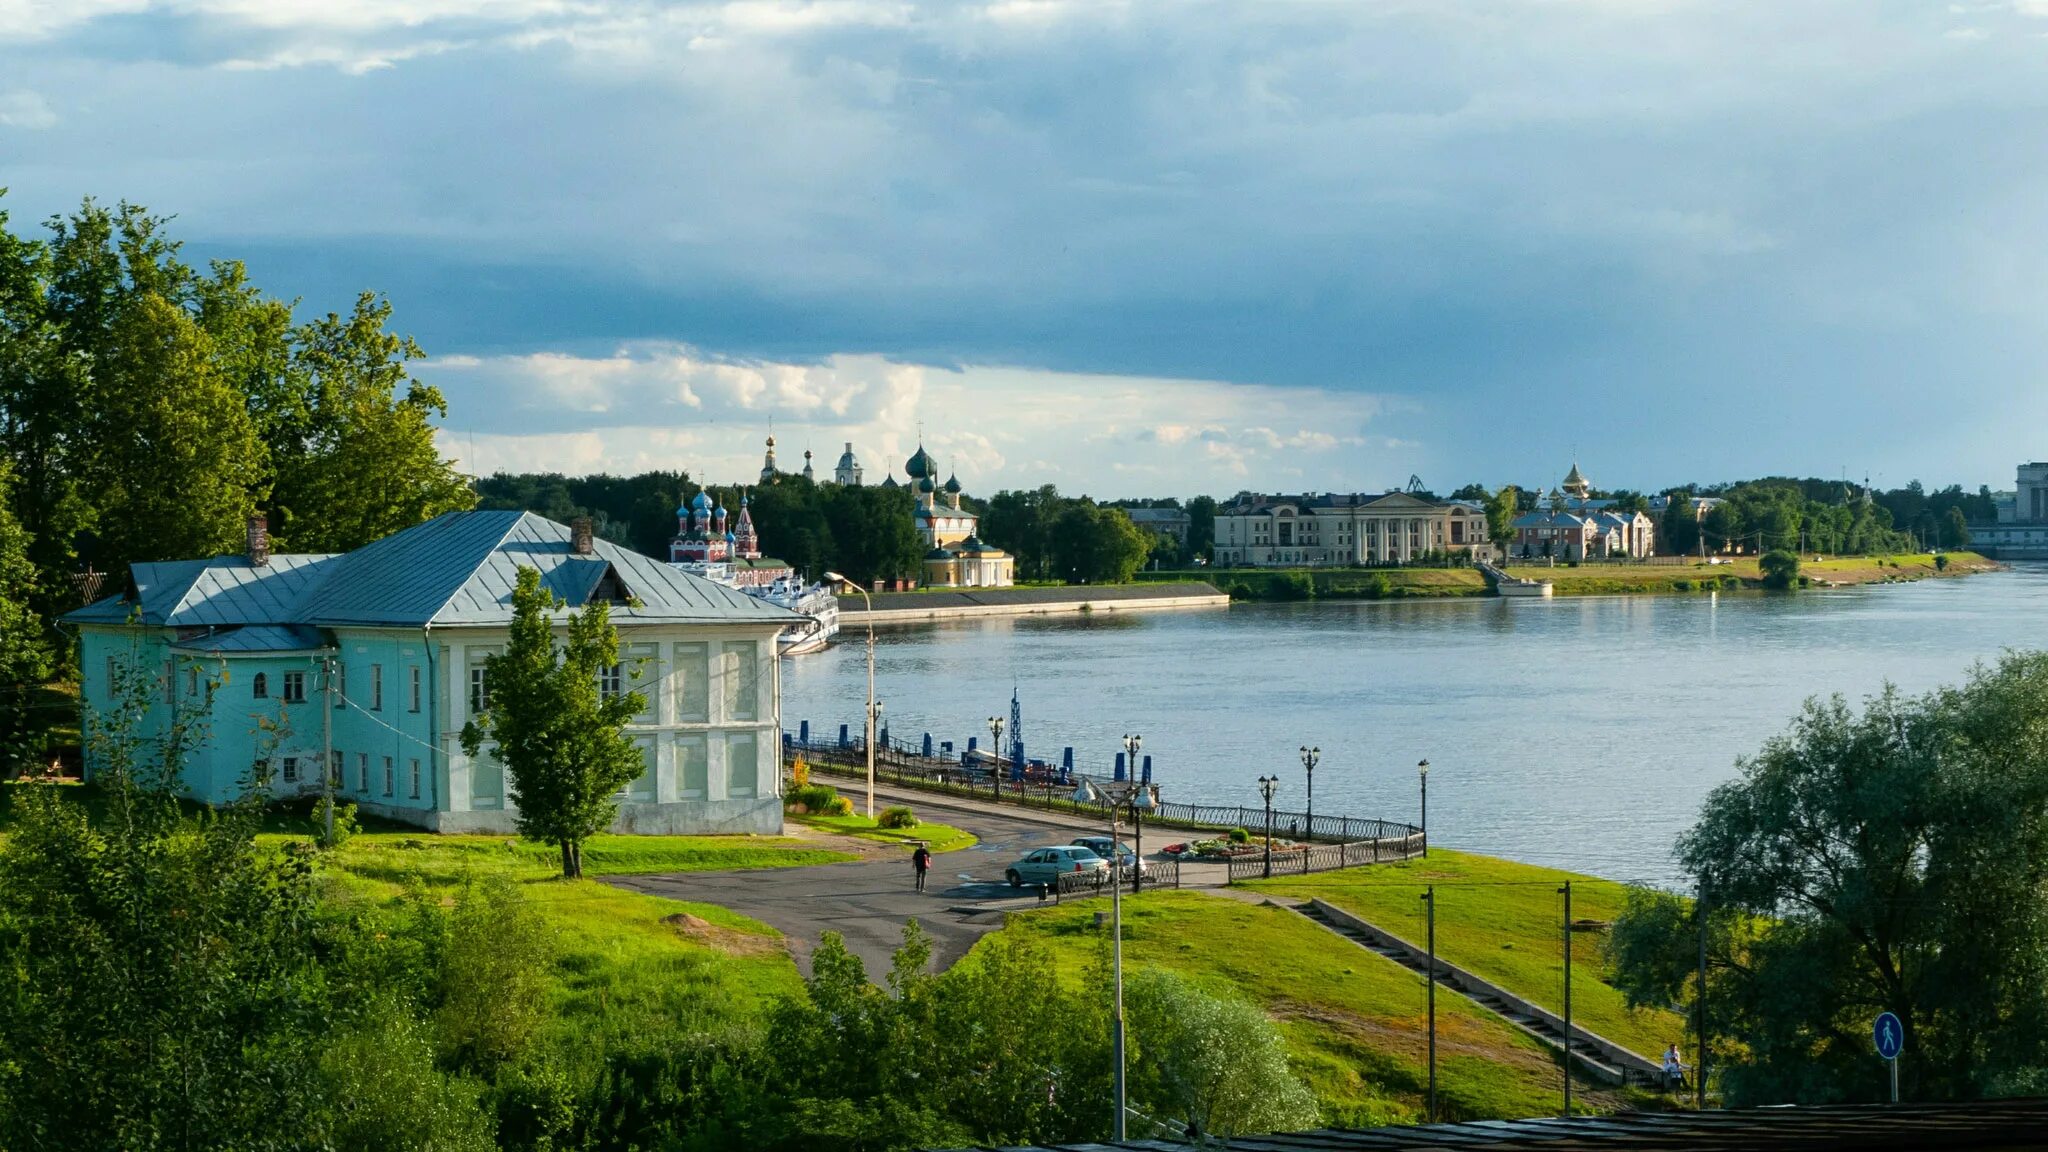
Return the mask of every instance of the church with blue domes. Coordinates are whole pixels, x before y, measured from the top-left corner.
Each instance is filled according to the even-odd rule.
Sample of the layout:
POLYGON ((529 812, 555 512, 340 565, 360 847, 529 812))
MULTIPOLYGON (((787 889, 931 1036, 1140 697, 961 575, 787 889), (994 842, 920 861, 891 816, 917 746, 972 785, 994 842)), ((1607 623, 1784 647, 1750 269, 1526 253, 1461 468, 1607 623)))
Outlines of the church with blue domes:
POLYGON ((913 516, 921 539, 928 550, 923 561, 923 582, 930 587, 1007 587, 1014 584, 1014 557, 979 538, 977 514, 962 507, 962 487, 954 474, 942 482, 937 479, 938 463, 921 445, 904 465, 914 497, 913 516))

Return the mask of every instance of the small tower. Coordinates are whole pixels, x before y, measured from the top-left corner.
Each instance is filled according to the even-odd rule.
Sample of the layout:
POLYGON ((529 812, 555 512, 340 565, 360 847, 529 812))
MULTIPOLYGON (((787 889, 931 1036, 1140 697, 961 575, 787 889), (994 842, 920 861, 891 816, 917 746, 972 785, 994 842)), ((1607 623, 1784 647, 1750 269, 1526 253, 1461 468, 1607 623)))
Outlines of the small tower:
POLYGON ((738 558, 751 560, 759 558, 761 554, 757 531, 751 517, 748 497, 743 492, 740 502, 740 507, 733 533, 733 555, 738 558))
POLYGON ((844 450, 835 467, 834 481, 843 486, 860 486, 862 482, 862 468, 854 455, 851 442, 845 442, 844 450))
POLYGON ((961 501, 962 487, 957 479, 957 475, 950 475, 943 488, 948 505, 957 512, 961 507, 961 501))
MULTIPOLYGON (((813 453, 807 448, 804 453, 804 466, 802 472, 803 479, 814 482, 813 453)), ((744 500, 742 511, 744 516, 744 500)))
POLYGON ((1590 483, 1580 470, 1575 460, 1568 475, 1559 487, 1568 496, 1577 500, 1583 500, 1587 498, 1591 488, 1590 483))
POLYGON ((764 483, 772 482, 778 474, 775 453, 776 440, 772 434, 766 438, 766 450, 764 458, 764 464, 760 474, 760 480, 764 483))

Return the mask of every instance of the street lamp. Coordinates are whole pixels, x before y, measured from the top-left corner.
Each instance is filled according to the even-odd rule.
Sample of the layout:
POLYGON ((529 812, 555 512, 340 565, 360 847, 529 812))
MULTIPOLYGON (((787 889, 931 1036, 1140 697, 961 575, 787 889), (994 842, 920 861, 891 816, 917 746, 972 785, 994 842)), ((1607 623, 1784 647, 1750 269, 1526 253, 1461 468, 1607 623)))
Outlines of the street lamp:
POLYGON ((1000 716, 990 716, 987 721, 992 737, 990 756, 992 787, 992 793, 996 800, 1000 801, 1001 745, 1001 734, 1005 725, 1005 719, 1000 716))
POLYGON ((1426 758, 1418 762, 1418 769, 1420 785, 1420 827, 1423 839, 1423 857, 1428 858, 1427 811, 1427 781, 1430 764, 1426 758))
POLYGON ((1272 808, 1274 792, 1279 782, 1277 777, 1260 776, 1258 780, 1263 798, 1265 810, 1265 842, 1263 875, 1267 878, 1271 877, 1272 825, 1272 808))
POLYGON ((825 579, 835 586, 851 586, 863 596, 867 626, 866 651, 867 670, 866 763, 866 817, 872 821, 875 816, 875 733, 879 709, 875 693, 875 635, 873 627, 872 602, 866 589, 837 572, 826 571, 825 579))
POLYGON ((1111 837, 1110 860, 1112 887, 1112 938, 1114 999, 1113 1036, 1115 1113, 1112 1140, 1121 1143, 1126 1137, 1127 1100, 1120 906, 1121 876, 1121 854, 1117 851, 1119 834, 1118 815, 1127 804, 1135 816, 1154 807, 1151 789, 1134 780, 1102 781, 1082 776, 1072 798, 1077 805, 1104 803, 1109 808, 1111 837))
POLYGON ((1313 772, 1320 760, 1320 748, 1303 746, 1300 751, 1307 779, 1306 822, 1305 820, 1306 840, 1312 843, 1313 839, 1313 772))
MULTIPOLYGON (((1138 752, 1142 745, 1142 737, 1135 734, 1125 734, 1122 742, 1127 754, 1127 776, 1133 781, 1139 780, 1138 763, 1138 752)), ((1138 862, 1133 880, 1134 893, 1142 884, 1143 875, 1142 864, 1142 817, 1134 810, 1134 850, 1138 862)))

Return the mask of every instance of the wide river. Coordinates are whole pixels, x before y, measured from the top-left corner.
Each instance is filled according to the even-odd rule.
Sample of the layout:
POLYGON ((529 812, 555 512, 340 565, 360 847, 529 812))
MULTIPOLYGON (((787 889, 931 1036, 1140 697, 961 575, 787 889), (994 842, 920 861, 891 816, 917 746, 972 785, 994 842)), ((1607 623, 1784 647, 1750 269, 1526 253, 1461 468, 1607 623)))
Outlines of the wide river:
MULTIPOLYGON (((1916 693, 1960 678, 1972 664, 2010 648, 2048 647, 2048 566, 1974 576, 1787 596, 1741 593, 1514 601, 1493 599, 1240 605, 1206 610, 978 619, 877 629, 877 691, 895 739, 987 740, 986 717, 1008 714, 1013 687, 1021 698, 1027 755, 1053 762, 1071 744, 1081 770, 1106 772, 1125 732, 1139 732, 1169 800, 1258 805, 1257 776, 1276 773, 1284 782, 1276 803, 1298 808, 1304 788, 1297 747, 1318 744, 1324 752, 1315 776, 1317 811, 1415 820, 1418 759, 1430 759, 1430 832, 1442 844, 1617 878, 1677 884, 1672 841, 1694 822, 1707 791, 1736 774, 1736 761, 1785 728, 1806 697, 1837 692, 1857 700, 1889 682, 1916 693)), ((863 632, 850 628, 828 651, 785 662, 784 722, 834 734, 843 722, 857 732, 865 693, 863 632)))

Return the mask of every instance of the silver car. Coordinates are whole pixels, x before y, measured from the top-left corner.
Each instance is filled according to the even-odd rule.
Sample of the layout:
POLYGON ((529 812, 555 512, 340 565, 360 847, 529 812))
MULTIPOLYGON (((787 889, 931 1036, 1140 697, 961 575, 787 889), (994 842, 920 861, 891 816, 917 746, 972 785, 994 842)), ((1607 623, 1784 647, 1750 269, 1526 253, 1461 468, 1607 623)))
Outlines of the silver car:
POLYGON ((1061 874, 1067 873, 1108 870, 1108 862, 1087 848, 1074 845, 1062 845, 1031 850, 1006 869, 1005 878, 1012 887, 1025 885, 1048 886, 1055 884, 1061 874))
MULTIPOLYGON (((1128 876, 1134 868, 1149 878, 1153 869, 1150 863, 1137 857, 1128 843, 1117 842, 1115 849, 1120 868, 1124 875, 1128 876)), ((1071 841, 1072 845, 1085 847, 1107 862, 1110 858, 1111 840, 1109 836, 1084 836, 1071 841)))

